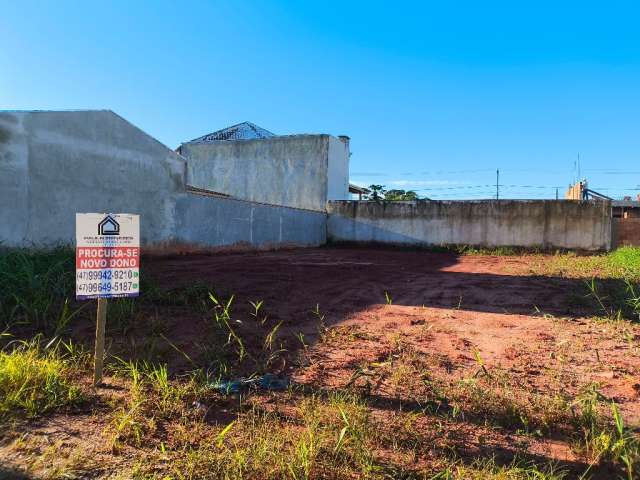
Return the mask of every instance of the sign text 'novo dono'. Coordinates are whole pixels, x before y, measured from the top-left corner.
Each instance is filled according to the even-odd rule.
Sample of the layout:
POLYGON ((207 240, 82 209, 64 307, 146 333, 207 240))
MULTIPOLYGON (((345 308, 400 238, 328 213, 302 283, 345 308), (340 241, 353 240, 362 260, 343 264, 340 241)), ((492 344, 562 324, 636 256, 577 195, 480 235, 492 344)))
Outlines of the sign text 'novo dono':
POLYGON ((140 239, 139 234, 139 216, 130 214, 77 213, 76 218, 76 298, 81 299, 125 297, 139 296, 140 239))

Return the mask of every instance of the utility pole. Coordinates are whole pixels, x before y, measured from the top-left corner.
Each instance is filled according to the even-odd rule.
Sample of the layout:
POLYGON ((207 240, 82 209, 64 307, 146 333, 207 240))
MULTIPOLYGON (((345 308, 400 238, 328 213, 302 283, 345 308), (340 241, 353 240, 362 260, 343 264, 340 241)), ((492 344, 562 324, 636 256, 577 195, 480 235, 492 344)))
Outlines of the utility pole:
POLYGON ((496 172, 496 200, 499 200, 499 169, 497 169, 496 172))
POLYGON ((580 181, 582 180, 581 176, 580 159, 580 154, 578 151, 577 158, 577 167, 578 177, 578 181, 580 181))
POLYGON ((558 187, 556 187, 556 200, 560 199, 559 198, 559 194, 558 187))

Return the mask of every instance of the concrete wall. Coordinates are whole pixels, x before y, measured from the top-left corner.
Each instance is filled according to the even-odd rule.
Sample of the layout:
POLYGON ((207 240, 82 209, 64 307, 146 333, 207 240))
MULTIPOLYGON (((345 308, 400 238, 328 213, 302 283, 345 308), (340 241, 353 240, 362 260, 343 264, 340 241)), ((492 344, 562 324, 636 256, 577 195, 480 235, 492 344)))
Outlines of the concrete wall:
POLYGON ((327 192, 327 200, 347 200, 350 198, 349 191, 349 160, 350 154, 349 149, 349 145, 338 138, 330 136, 328 147, 327 192))
POLYGON ((186 143, 181 145, 179 150, 188 162, 187 182, 191 186, 229 195, 235 198, 263 203, 324 212, 329 190, 332 197, 347 199, 347 191, 341 196, 341 184, 348 184, 348 155, 341 141, 328 135, 295 135, 252 140, 223 141, 208 143, 186 143), (332 180, 328 181, 330 172, 332 180))
POLYGON ((75 212, 117 212, 138 213, 142 215, 142 236, 147 239, 168 239, 175 230, 173 212, 177 196, 185 190, 186 163, 180 156, 111 111, 83 111, 53 112, 0 112, 0 244, 7 246, 48 246, 75 241, 75 212))
POLYGON ((601 250, 611 249, 611 208, 608 202, 549 201, 546 200, 519 201, 458 201, 442 202, 436 201, 402 202, 338 201, 328 202, 328 241, 373 242, 415 245, 468 245, 486 247, 507 246, 601 250))
POLYGON ((176 206, 176 216, 178 220, 176 225, 175 242, 198 246, 231 246, 235 245, 256 247, 299 246, 319 246, 326 242, 326 213, 260 204, 245 201, 192 194, 188 194, 179 199, 176 206))
POLYGON ((280 245, 321 245, 326 239, 326 213, 263 205, 186 192, 186 160, 111 111, 86 111, 82 112, 0 112, 0 245, 12 247, 46 247, 75 243, 75 212, 121 212, 141 214, 141 236, 143 245, 180 243, 208 247, 230 246, 273 247, 280 245))

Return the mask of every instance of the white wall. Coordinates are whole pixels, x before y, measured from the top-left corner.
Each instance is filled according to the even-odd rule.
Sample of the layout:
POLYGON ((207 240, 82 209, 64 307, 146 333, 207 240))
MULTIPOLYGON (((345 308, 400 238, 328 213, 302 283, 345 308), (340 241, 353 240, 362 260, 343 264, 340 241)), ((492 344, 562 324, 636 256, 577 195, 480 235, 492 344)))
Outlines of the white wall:
POLYGON ((187 182, 190 186, 228 195, 234 198, 269 204, 325 212, 327 199, 348 199, 348 152, 344 144, 337 138, 327 135, 292 135, 264 139, 225 141, 206 143, 183 143, 179 150, 188 162, 187 182))
POLYGON ((329 136, 328 157, 328 169, 327 200, 345 200, 349 199, 349 146, 337 137, 329 136))

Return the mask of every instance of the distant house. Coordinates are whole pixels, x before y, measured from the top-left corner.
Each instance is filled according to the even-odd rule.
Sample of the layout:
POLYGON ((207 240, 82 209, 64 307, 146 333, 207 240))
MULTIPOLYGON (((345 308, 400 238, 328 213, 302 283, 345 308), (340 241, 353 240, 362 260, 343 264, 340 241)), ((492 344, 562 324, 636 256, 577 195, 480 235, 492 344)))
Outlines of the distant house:
POLYGON ((367 195, 371 192, 368 188, 362 187, 359 186, 351 183, 349 183, 349 193, 353 195, 357 195, 358 196, 358 200, 362 200, 363 195, 367 195))
POLYGON ((565 195, 565 199, 586 201, 587 200, 602 200, 611 202, 613 218, 640 218, 640 195, 639 193, 635 202, 629 195, 622 200, 616 200, 610 197, 597 192, 589 188, 586 179, 570 185, 565 195))
POLYGON ((640 200, 636 201, 631 200, 630 196, 622 200, 616 200, 612 201, 613 217, 616 218, 621 218, 625 219, 632 218, 640 219, 640 200))
POLYGON ((187 185, 193 191, 227 196, 235 199, 308 210, 325 212, 327 200, 345 200, 349 198, 349 137, 318 134, 279 135, 249 122, 243 122, 202 136, 181 144, 176 150, 187 160, 187 185))
POLYGON ((196 143, 208 143, 222 141, 249 140, 262 139, 276 137, 275 134, 250 122, 242 122, 242 123, 225 128, 197 138, 187 142, 191 144, 196 143))

